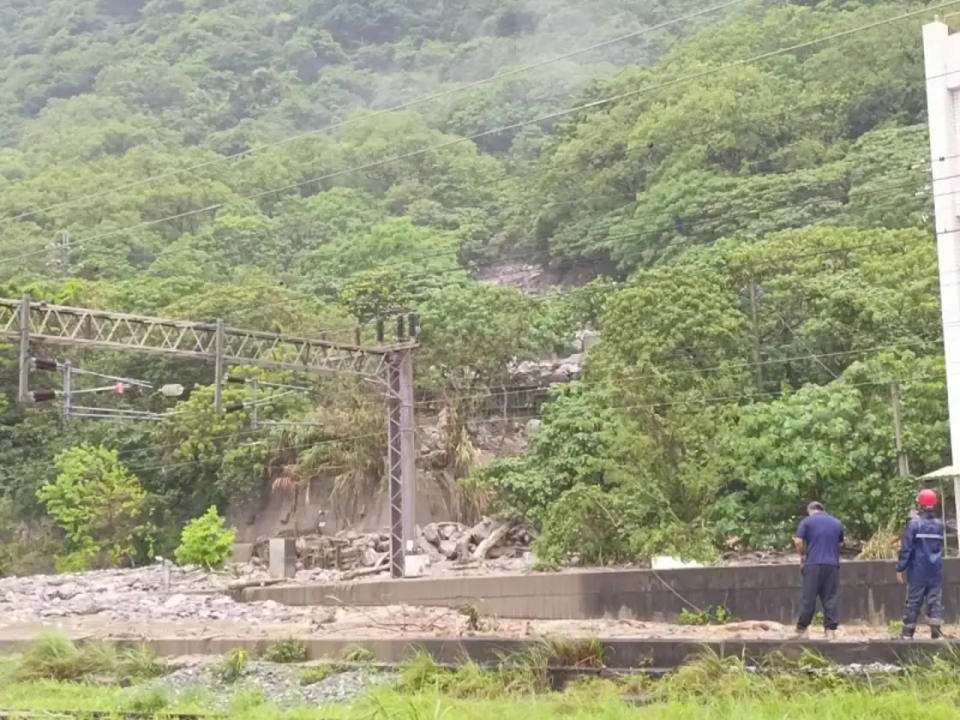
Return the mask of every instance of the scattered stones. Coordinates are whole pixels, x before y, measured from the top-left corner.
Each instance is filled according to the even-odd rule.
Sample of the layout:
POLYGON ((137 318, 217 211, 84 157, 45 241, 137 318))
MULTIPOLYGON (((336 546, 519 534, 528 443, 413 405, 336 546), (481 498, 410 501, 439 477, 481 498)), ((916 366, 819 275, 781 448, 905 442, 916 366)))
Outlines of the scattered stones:
POLYGON ((303 666, 278 664, 255 661, 248 664, 234 682, 227 682, 217 671, 222 660, 215 658, 195 658, 182 661, 174 671, 143 686, 127 691, 132 695, 155 689, 165 692, 173 699, 186 695, 195 696, 199 692, 208 698, 208 710, 217 711, 228 709, 238 693, 260 692, 267 703, 280 707, 314 706, 348 701, 362 694, 372 686, 394 681, 393 675, 369 669, 357 668, 335 673, 319 682, 306 685, 302 684, 303 666))
MULTIPOLYGON (((267 573, 251 565, 234 567, 231 571, 212 573, 197 569, 188 569, 166 566, 170 577, 170 591, 164 588, 164 569, 161 563, 141 568, 97 571, 56 576, 26 576, 0 579, 0 626, 29 622, 39 618, 50 619, 86 616, 99 616, 112 621, 134 621, 148 619, 152 621, 205 620, 234 620, 247 624, 256 625, 310 620, 309 612, 272 602, 245 604, 237 602, 223 594, 231 584, 240 581, 253 585, 267 581, 267 573)), ((300 574, 301 582, 328 582, 335 578, 326 573, 310 572, 300 574)))

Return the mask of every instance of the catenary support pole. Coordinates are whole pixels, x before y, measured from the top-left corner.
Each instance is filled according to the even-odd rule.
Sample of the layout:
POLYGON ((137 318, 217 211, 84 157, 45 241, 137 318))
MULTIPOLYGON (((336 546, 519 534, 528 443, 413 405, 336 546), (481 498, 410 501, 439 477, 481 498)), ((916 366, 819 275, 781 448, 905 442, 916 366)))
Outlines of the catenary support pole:
MULTIPOLYGON (((951 35, 948 26, 940 21, 923 26, 923 38, 931 163, 941 298, 949 424, 953 468, 960 467, 960 282, 960 218, 958 214, 958 181, 960 142, 960 130, 958 110, 960 83, 960 35, 951 35)), ((953 483, 958 526, 958 548, 960 548, 960 477, 955 477, 953 483)))
POLYGON ((407 554, 414 553, 416 519, 415 515, 416 475, 415 461, 416 457, 413 374, 413 353, 410 348, 401 352, 399 373, 401 450, 402 512, 404 549, 407 554))
POLYGON ((415 540, 415 499, 416 485, 414 431, 413 370, 412 349, 406 349, 392 353, 388 363, 388 464, 391 530, 390 536, 390 563, 391 575, 396 578, 403 577, 405 572, 405 555, 413 552, 415 540))
POLYGON ((31 297, 28 293, 23 295, 20 303, 18 324, 19 336, 19 379, 18 398, 21 405, 29 402, 30 342, 30 319, 31 297))
POLYGON ((215 411, 218 413, 222 412, 222 393, 224 381, 224 324, 222 319, 218 318, 216 322, 214 345, 215 379, 214 399, 215 411))
POLYGON ((253 378, 250 380, 251 402, 251 416, 250 414, 251 426, 254 429, 258 427, 258 408, 259 382, 257 378, 253 378))
POLYGON ((403 494, 402 473, 400 378, 399 356, 395 353, 388 358, 387 373, 387 433, 388 451, 387 455, 390 515, 390 570, 392 578, 401 578, 404 574, 403 494))
POLYGON ((895 443, 898 465, 898 472, 901 477, 906 478, 910 476, 909 463, 909 459, 903 447, 902 406, 899 383, 895 381, 890 384, 895 439, 895 443))
POLYGON ((72 365, 70 361, 65 361, 62 366, 63 394, 63 415, 64 421, 68 422, 71 420, 72 408, 72 365))

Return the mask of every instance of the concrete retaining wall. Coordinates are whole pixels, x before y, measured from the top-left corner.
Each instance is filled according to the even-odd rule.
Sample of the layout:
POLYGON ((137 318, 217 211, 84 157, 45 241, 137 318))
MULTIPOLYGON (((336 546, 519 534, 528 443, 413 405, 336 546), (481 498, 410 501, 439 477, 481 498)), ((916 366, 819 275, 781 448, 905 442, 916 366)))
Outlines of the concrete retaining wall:
MULTIPOLYGON (((459 607, 470 603, 484 613, 501 617, 540 619, 580 619, 618 617, 655 621, 673 621, 687 602, 702 609, 714 605, 725 606, 735 617, 745 620, 773 620, 783 623, 796 622, 801 575, 797 565, 770 566, 701 568, 655 572, 650 570, 599 570, 569 573, 374 581, 340 585, 282 586, 244 589, 240 598, 246 601, 273 600, 288 605, 340 605, 372 606, 398 604, 459 607)), ((844 620, 858 619, 881 623, 900 618, 905 589, 896 582, 893 562, 846 562, 841 569, 841 615, 844 620)), ((946 561, 945 604, 949 623, 960 620, 960 558, 946 561)))

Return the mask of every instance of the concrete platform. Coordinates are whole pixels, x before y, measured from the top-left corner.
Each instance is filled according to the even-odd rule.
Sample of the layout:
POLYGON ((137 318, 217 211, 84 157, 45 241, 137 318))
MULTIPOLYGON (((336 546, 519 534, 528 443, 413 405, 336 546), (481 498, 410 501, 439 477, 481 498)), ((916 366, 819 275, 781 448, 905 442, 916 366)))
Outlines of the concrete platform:
MULTIPOLYGON (((773 565, 699 568, 667 571, 637 570, 593 570, 580 572, 368 581, 347 584, 302 586, 283 585, 243 589, 237 598, 246 602, 271 600, 288 605, 341 605, 364 606, 401 605, 458 607, 472 605, 485 614, 502 618, 561 619, 624 618, 661 622, 672 622, 687 603, 702 608, 718 605, 726 607, 734 616, 744 620, 771 620, 788 624, 796 621, 801 576, 797 565, 773 565)), ((846 562, 841 569, 841 617, 881 624, 900 618, 905 589, 896 582, 894 564, 888 561, 846 562)), ((960 559, 946 560, 944 597, 948 623, 960 620, 960 559)))

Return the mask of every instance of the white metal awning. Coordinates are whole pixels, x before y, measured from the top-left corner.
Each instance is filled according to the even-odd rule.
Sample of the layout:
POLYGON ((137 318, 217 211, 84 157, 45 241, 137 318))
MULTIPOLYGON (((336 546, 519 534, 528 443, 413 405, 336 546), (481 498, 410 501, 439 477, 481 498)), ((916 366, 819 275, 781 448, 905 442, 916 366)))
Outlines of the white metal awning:
POLYGON ((920 477, 921 480, 945 480, 960 477, 960 466, 950 465, 926 474, 920 477))

